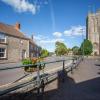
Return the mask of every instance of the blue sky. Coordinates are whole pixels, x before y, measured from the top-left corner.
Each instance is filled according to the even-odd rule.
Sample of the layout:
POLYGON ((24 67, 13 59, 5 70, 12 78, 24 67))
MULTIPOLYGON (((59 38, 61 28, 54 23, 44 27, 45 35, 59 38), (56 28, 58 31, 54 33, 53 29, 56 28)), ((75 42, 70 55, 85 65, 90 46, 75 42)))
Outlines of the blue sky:
POLYGON ((55 42, 58 41, 64 42, 68 48, 70 48, 76 45, 79 46, 83 40, 83 36, 85 38, 86 31, 85 33, 86 25, 86 17, 88 13, 88 10, 90 10, 94 12, 99 8, 100 8, 100 0, 0 0, 0 22, 2 22, 8 24, 13 25, 17 22, 19 22, 21 25, 21 31, 30 37, 33 33, 34 37, 34 40, 36 43, 44 48, 48 49, 50 51, 54 51, 55 47, 55 42))

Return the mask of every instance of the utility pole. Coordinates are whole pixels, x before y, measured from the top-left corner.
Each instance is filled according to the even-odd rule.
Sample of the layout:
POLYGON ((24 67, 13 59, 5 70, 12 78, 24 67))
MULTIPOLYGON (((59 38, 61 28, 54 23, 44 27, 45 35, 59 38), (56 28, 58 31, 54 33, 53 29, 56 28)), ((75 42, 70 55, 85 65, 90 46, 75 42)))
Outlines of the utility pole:
POLYGON ((82 51, 82 56, 84 60, 84 38, 83 31, 85 30, 81 29, 82 35, 83 44, 82 47, 83 48, 82 51))

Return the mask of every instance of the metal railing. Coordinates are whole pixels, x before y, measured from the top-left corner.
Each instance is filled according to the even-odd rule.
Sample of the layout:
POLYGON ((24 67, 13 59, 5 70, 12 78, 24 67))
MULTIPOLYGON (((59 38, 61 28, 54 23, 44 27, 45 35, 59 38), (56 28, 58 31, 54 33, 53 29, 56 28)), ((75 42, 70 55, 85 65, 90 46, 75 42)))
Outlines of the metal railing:
POLYGON ((37 76, 34 76, 33 79, 29 80, 30 81, 20 82, 16 82, 12 84, 9 86, 5 87, 1 87, 0 90, 0 96, 4 95, 11 92, 24 87, 29 85, 32 84, 33 88, 31 89, 37 89, 38 92, 37 92, 39 95, 41 87, 42 89, 42 93, 44 89, 43 89, 45 84, 46 84, 55 79, 59 76, 57 76, 58 69, 57 71, 53 72, 54 73, 47 74, 43 75, 45 74, 40 74, 40 70, 39 67, 44 64, 45 65, 53 63, 62 62, 62 64, 63 64, 61 69, 58 70, 61 71, 64 72, 66 69, 68 73, 69 72, 73 73, 73 69, 76 68, 81 61, 82 60, 82 56, 78 56, 80 57, 75 57, 71 59, 67 59, 67 60, 66 59, 54 61, 48 62, 40 62, 34 65, 30 64, 31 65, 25 65, 13 67, 12 68, 8 67, 4 68, 0 68, 0 72, 3 71, 7 70, 11 70, 19 68, 29 67, 33 67, 33 66, 37 65, 37 76), (69 60, 72 60, 72 64, 71 62, 70 66, 65 66, 65 61, 67 61, 69 60))

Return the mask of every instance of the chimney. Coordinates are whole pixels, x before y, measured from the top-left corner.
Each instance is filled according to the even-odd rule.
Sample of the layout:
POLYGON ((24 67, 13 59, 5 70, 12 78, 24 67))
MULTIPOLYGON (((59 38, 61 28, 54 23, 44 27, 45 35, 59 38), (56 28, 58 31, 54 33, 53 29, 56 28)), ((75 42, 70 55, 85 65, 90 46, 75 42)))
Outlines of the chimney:
POLYGON ((15 29, 18 30, 20 30, 20 23, 17 22, 15 25, 15 29))
POLYGON ((31 36, 32 41, 34 38, 33 33, 31 36))

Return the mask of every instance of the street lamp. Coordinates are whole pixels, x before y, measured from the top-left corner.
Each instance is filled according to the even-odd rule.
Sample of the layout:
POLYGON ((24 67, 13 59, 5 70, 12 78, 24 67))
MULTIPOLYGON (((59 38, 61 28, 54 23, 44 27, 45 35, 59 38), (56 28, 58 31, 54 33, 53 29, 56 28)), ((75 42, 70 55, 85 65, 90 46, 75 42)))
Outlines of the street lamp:
POLYGON ((83 43, 82 48, 83 48, 82 51, 82 56, 84 60, 84 35, 83 34, 84 30, 82 29, 81 28, 82 36, 83 43))

